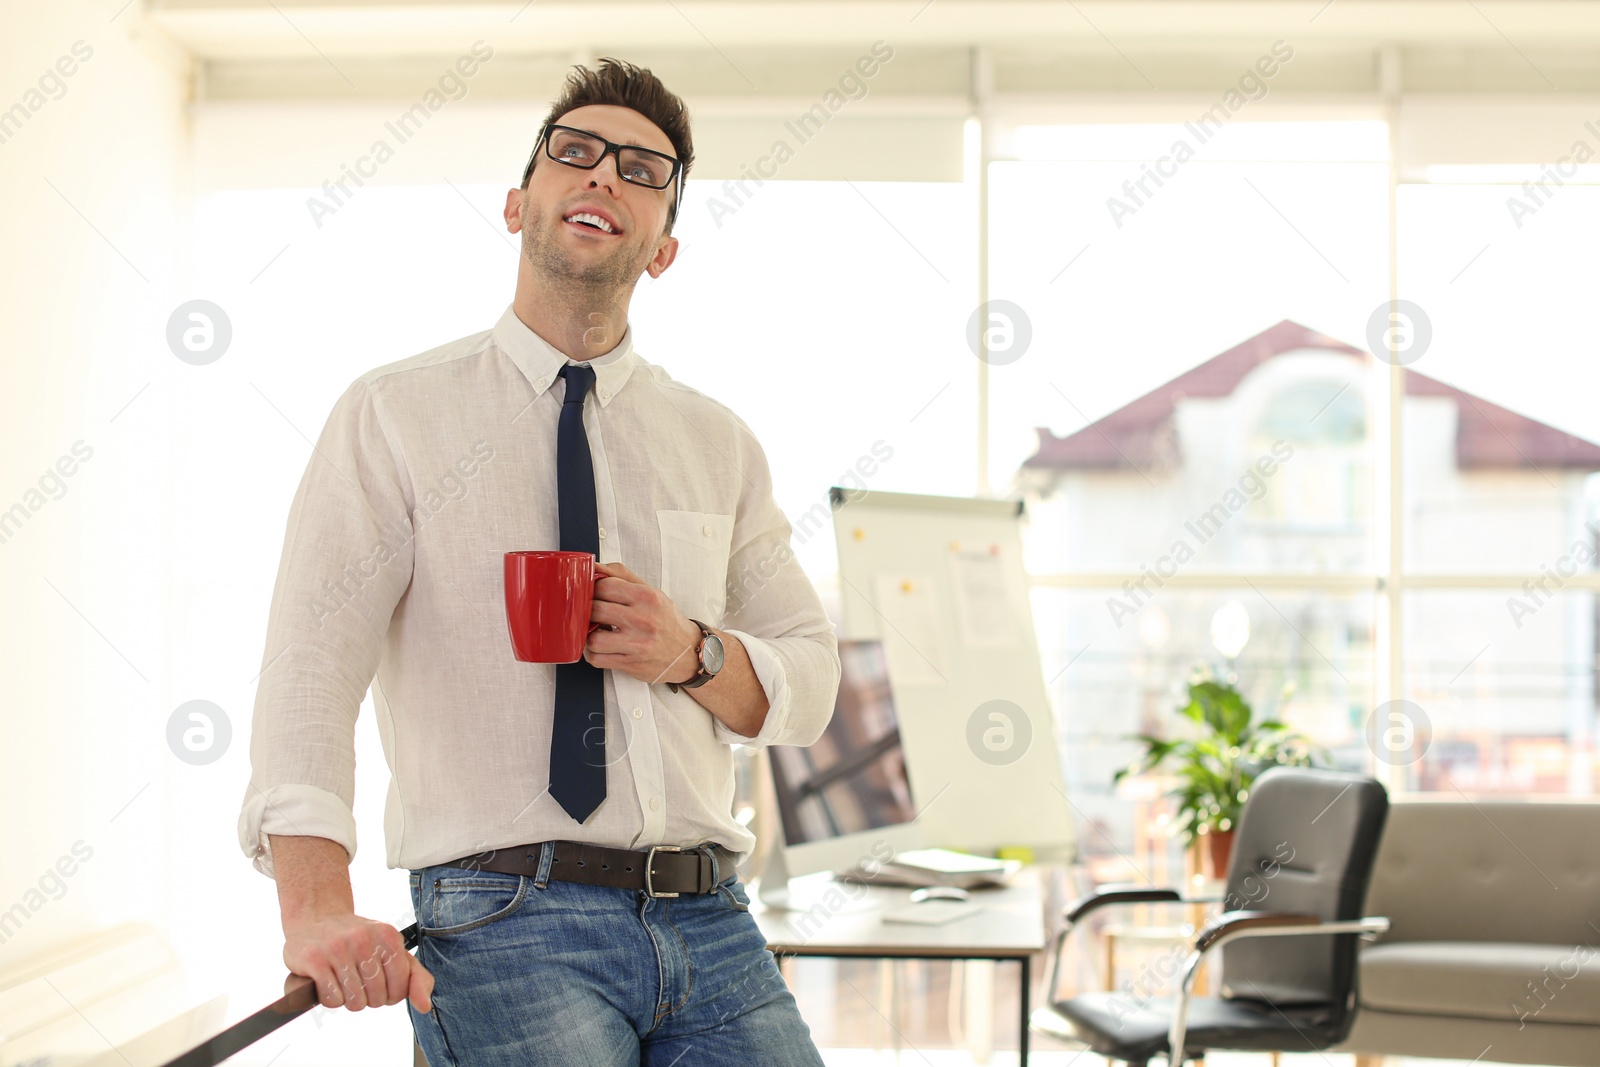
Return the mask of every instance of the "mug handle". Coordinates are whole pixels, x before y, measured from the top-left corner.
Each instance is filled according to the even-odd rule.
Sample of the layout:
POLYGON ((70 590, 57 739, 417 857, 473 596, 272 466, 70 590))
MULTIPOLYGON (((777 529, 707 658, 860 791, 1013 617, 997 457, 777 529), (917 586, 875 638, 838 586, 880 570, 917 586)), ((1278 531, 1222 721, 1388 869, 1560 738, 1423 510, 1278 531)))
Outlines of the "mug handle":
MULTIPOLYGON (((598 564, 598 557, 591 556, 590 572, 591 588, 593 583, 603 576, 595 569, 598 564)), ((586 639, 598 630, 602 628, 602 624, 591 622, 586 633, 586 639)))

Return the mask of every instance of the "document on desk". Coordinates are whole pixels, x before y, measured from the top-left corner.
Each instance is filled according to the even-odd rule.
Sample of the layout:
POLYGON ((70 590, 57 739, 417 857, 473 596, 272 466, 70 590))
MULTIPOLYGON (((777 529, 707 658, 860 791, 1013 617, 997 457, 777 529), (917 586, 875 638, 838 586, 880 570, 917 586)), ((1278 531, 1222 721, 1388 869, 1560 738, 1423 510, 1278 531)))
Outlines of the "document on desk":
POLYGON ((918 903, 909 903, 885 911, 882 917, 883 922, 926 925, 941 925, 967 916, 982 910, 983 905, 971 902, 948 900, 931 900, 918 903))

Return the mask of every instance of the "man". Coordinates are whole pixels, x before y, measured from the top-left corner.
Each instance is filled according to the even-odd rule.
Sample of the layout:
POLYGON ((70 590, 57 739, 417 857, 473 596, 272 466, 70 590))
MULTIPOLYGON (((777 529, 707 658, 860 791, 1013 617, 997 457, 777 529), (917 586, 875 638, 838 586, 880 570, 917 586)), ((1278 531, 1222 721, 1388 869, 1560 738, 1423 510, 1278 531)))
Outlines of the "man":
POLYGON ((733 816, 732 743, 810 745, 830 718, 841 671, 832 627, 793 555, 761 446, 739 417, 636 355, 626 310, 641 272, 657 278, 673 263, 679 241, 669 235, 693 153, 686 109, 649 71, 608 59, 570 75, 503 215, 522 243, 514 302, 493 329, 361 375, 336 402, 293 502, 271 613, 251 743, 253 772, 239 823, 242 848, 278 884, 288 968, 315 980, 322 1004, 355 1010, 407 1000, 419 1041, 431 1065, 819 1064, 821 1060, 752 918, 735 868, 755 839, 733 816), (592 633, 579 663, 541 666, 516 661, 508 644, 503 604, 503 552, 553 547, 597 554, 592 633), (392 776, 385 817, 389 867, 407 867, 421 938, 413 959, 395 927, 356 915, 347 867, 355 848, 352 726, 369 683, 392 776))

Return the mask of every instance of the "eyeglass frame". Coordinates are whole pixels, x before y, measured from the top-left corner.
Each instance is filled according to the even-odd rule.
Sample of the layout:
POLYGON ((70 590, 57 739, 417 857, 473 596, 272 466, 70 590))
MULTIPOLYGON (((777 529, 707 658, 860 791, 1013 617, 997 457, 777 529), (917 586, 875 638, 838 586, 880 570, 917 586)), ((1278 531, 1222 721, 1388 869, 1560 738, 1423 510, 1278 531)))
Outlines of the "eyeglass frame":
POLYGON ((684 167, 681 159, 641 145, 615 143, 594 132, 554 123, 547 122, 533 148, 522 179, 522 187, 526 189, 541 147, 545 148, 547 157, 557 163, 578 169, 592 170, 597 168, 608 155, 613 155, 619 180, 645 188, 657 191, 672 188, 675 182, 677 195, 670 207, 673 220, 682 198, 684 167), (671 161, 673 172, 666 185, 656 187, 625 177, 620 164, 620 151, 624 148, 632 148, 651 153, 671 161), (548 149, 549 143, 548 136, 552 129, 565 130, 583 135, 603 142, 604 148, 594 163, 586 167, 551 155, 548 149))

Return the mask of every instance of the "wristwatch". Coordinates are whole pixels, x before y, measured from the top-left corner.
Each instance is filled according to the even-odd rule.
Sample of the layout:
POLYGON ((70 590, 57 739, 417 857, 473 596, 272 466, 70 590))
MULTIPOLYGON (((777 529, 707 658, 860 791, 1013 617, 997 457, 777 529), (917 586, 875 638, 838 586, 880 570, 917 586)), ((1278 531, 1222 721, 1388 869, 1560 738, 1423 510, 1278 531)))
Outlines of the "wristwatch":
POLYGON ((698 669, 696 674, 683 683, 668 683, 670 689, 675 693, 681 688, 697 688, 705 684, 721 670, 724 662, 724 648, 721 639, 708 627, 698 620, 690 619, 701 630, 702 638, 697 648, 698 669))

